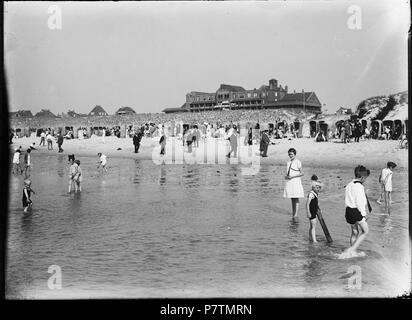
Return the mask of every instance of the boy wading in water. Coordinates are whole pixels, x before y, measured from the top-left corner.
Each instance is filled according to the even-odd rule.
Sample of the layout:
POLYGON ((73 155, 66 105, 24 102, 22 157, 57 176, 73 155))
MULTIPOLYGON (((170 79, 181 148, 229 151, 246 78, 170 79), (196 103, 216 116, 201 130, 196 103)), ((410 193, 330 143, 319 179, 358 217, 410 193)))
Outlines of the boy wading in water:
POLYGON ((397 165, 393 162, 388 162, 387 164, 387 168, 382 169, 382 171, 380 177, 379 176, 379 181, 381 185, 381 193, 378 200, 377 199, 377 203, 382 204, 381 199, 382 201, 382 197, 384 197, 385 203, 385 212, 388 210, 388 213, 390 213, 388 209, 390 208, 390 204, 392 203, 391 191, 392 193, 392 179, 393 171, 392 171, 397 165))
POLYGON ((312 189, 308 194, 306 206, 307 216, 310 221, 309 235, 309 239, 313 242, 317 242, 316 237, 316 230, 317 214, 319 209, 318 200, 318 195, 320 191, 322 186, 320 182, 317 181, 316 175, 312 176, 312 181, 311 185, 312 189))
POLYGON ((369 231, 368 225, 366 221, 367 214, 372 211, 366 196, 363 184, 366 180, 371 171, 360 165, 354 169, 355 179, 348 184, 345 189, 345 201, 346 209, 345 216, 346 220, 351 226, 350 247, 343 252, 341 257, 344 258, 357 255, 356 250, 365 238, 369 231))
POLYGON ((24 212, 27 212, 32 206, 31 193, 35 194, 35 193, 31 188, 31 182, 29 179, 27 179, 25 180, 24 181, 23 195, 22 199, 23 207, 24 212))
POLYGON ((99 159, 97 167, 97 169, 99 169, 101 165, 102 167, 102 171, 103 171, 107 172, 107 168, 106 167, 107 163, 107 159, 106 155, 105 155, 101 153, 96 154, 98 155, 99 159))

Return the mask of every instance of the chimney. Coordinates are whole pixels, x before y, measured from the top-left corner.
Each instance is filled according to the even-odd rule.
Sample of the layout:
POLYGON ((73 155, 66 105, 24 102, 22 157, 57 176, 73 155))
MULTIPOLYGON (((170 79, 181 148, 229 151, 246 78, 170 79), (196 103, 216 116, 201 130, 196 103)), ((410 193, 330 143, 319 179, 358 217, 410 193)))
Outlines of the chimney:
POLYGON ((296 92, 294 89, 293 91, 294 95, 296 92))
POLYGON ((286 93, 288 93, 288 86, 286 84, 285 89, 286 93))

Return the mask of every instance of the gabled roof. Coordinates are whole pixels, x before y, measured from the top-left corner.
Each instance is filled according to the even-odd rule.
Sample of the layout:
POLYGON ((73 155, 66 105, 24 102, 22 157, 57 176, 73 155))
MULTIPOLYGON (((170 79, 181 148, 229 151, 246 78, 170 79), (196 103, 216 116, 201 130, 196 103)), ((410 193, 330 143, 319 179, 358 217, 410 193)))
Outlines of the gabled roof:
POLYGON ((96 105, 90 112, 89 115, 97 114, 102 113, 106 114, 107 116, 108 114, 100 105, 96 105))
POLYGON ((45 117, 56 118, 57 116, 52 113, 49 109, 41 109, 41 111, 35 114, 35 117, 45 117))
POLYGON ((239 86, 228 85, 226 84, 221 84, 218 90, 225 90, 235 92, 241 92, 246 91, 243 87, 239 86))
POLYGON ((30 110, 20 110, 16 112, 10 112, 9 115, 11 117, 25 117, 29 118, 33 117, 33 116, 30 110))

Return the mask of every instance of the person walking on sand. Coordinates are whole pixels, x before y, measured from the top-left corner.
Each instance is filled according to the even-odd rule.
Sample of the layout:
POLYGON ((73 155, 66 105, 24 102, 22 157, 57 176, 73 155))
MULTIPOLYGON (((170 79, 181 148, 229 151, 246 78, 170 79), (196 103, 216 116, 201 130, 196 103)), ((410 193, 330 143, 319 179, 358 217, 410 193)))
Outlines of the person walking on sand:
POLYGON ((230 143, 230 150, 227 156, 229 159, 232 153, 234 154, 234 158, 238 157, 237 156, 238 139, 237 130, 236 126, 233 126, 233 130, 231 130, 231 133, 228 139, 230 143))
POLYGON ((380 175, 379 180, 381 187, 381 193, 377 201, 377 203, 382 204, 381 200, 382 200, 383 197, 385 201, 385 210, 386 212, 392 202, 392 196, 391 198, 392 188, 392 181, 393 169, 397 166, 393 161, 392 163, 391 161, 387 163, 387 167, 383 169, 382 170, 380 175))
POLYGON ((316 230, 317 214, 319 209, 318 198, 319 193, 321 189, 321 183, 317 180, 317 176, 313 175, 311 181, 312 179, 311 186, 311 190, 308 194, 307 198, 306 207, 307 216, 310 222, 309 233, 309 237, 310 241, 317 243, 316 236, 316 230))
POLYGON ((41 140, 39 146, 45 146, 46 134, 44 131, 43 129, 40 135, 41 140))
POLYGON ((370 174, 370 170, 359 164, 354 170, 355 178, 345 188, 345 218, 347 222, 351 226, 350 247, 343 252, 343 257, 356 255, 356 250, 365 238, 369 231, 368 225, 366 221, 368 212, 372 211, 365 192, 364 183, 370 174))
POLYGON ((46 137, 47 142, 48 150, 53 150, 53 140, 52 140, 53 138, 50 132, 49 131, 46 137))
POLYGON ((22 170, 20 164, 20 159, 21 153, 20 149, 16 149, 13 158, 13 164, 12 173, 15 174, 21 174, 22 172, 22 170))
POLYGON ((31 189, 31 180, 27 179, 25 181, 24 179, 23 197, 22 196, 23 211, 26 212, 32 207, 31 193, 35 194, 34 190, 31 189))
POLYGON ((141 141, 143 136, 143 132, 144 131, 140 130, 134 134, 133 139, 134 149, 134 153, 138 153, 140 146, 141 141))
POLYGON ((288 150, 288 155, 290 159, 287 163, 287 171, 285 177, 286 183, 285 181, 284 196, 286 198, 290 198, 292 202, 292 212, 293 218, 297 217, 298 212, 299 208, 299 198, 304 198, 304 192, 301 180, 301 178, 304 174, 303 173, 301 161, 296 158, 296 151, 293 147, 288 150))
POLYGON ((70 193, 73 187, 75 188, 75 183, 74 179, 77 173, 77 170, 78 166, 76 162, 75 164, 75 158, 74 154, 70 155, 69 154, 68 158, 70 166, 69 173, 69 183, 68 192, 70 193))
POLYGON ((107 159, 106 155, 103 154, 99 152, 97 155, 98 155, 99 159, 97 169, 99 169, 101 165, 102 167, 102 171, 103 171, 107 172, 107 168, 106 167, 107 163, 107 159))
POLYGON ((60 153, 64 151, 61 147, 63 143, 63 137, 61 133, 58 133, 57 136, 58 152, 60 153))
POLYGON ((261 149, 262 149, 261 157, 267 157, 267 153, 269 144, 270 144, 270 140, 268 136, 268 130, 264 130, 262 133, 261 141, 262 145, 261 149))

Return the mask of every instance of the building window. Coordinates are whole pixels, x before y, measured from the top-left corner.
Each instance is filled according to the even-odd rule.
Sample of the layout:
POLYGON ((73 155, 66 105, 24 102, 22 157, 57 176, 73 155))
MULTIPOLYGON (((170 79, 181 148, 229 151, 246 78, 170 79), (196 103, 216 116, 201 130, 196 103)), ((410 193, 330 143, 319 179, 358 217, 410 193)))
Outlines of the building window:
POLYGON ((250 98, 251 98, 251 93, 247 93, 247 97, 250 98))
POLYGON ((278 92, 275 92, 275 97, 277 97, 278 92))

